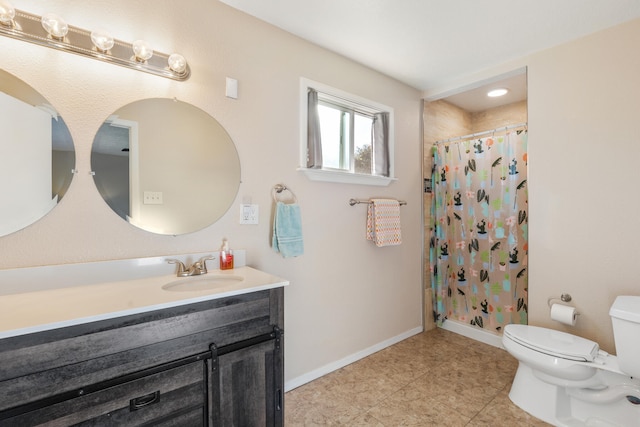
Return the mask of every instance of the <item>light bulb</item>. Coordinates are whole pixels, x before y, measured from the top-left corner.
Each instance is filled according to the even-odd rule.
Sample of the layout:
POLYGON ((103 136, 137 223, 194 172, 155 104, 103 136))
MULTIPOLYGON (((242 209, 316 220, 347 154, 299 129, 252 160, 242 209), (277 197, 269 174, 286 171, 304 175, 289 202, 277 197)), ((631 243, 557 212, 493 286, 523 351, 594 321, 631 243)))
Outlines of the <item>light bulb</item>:
POLYGON ((5 0, 0 0, 0 24, 8 26, 13 26, 13 20, 15 16, 15 9, 9 1, 5 0))
POLYGON ((136 60, 143 62, 149 60, 153 55, 153 51, 149 43, 143 40, 137 40, 133 42, 132 46, 136 60))
POLYGON ((68 32, 68 26, 66 22, 60 17, 51 13, 43 15, 41 20, 43 28, 53 37, 59 39, 63 39, 68 32))
POLYGON ((181 54, 174 53, 169 56, 168 61, 168 65, 171 70, 179 74, 183 74, 186 70, 187 66, 187 62, 185 58, 181 54))
POLYGON ((114 39, 109 32, 101 28, 95 30, 91 32, 91 40, 94 45, 97 49, 97 50, 102 52, 106 52, 111 49, 114 45, 114 39))
POLYGON ((507 94, 509 90, 505 88, 499 88, 489 91, 487 94, 487 96, 492 97, 498 97, 503 96, 507 94))

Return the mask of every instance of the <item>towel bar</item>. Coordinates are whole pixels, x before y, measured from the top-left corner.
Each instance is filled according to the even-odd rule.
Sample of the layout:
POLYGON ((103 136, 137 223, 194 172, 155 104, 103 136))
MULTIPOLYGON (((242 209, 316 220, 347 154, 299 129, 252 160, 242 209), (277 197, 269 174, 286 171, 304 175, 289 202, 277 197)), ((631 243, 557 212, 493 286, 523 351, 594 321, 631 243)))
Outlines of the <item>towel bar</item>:
MULTIPOLYGON (((353 198, 349 200, 349 205, 352 206, 356 205, 357 204, 368 204, 373 203, 369 200, 361 200, 353 199, 353 198)), ((399 200, 399 204, 402 206, 408 204, 406 203, 408 202, 399 200)))

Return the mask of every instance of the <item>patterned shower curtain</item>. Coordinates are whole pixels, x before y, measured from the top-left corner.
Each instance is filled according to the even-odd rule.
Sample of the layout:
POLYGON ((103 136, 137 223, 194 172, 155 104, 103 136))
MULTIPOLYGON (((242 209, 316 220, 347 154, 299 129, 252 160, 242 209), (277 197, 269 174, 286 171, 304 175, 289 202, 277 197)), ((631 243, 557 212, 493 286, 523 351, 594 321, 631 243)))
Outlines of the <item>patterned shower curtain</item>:
POLYGON ((434 298, 434 316, 438 326, 448 318, 500 334, 504 326, 511 323, 527 324, 527 258, 528 254, 527 163, 527 130, 519 130, 502 135, 450 143, 435 144, 433 154, 430 257, 431 282, 434 298))

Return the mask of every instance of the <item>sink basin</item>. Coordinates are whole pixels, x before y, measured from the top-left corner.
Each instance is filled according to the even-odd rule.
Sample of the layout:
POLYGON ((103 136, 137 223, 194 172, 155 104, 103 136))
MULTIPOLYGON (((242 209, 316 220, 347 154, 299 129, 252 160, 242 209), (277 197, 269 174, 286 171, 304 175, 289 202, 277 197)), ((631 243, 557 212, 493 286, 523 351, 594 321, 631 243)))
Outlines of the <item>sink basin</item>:
POLYGON ((240 282, 244 280, 243 276, 233 275, 205 275, 201 276, 196 276, 181 278, 161 286, 163 290, 179 292, 213 290, 217 288, 221 288, 227 286, 240 282))

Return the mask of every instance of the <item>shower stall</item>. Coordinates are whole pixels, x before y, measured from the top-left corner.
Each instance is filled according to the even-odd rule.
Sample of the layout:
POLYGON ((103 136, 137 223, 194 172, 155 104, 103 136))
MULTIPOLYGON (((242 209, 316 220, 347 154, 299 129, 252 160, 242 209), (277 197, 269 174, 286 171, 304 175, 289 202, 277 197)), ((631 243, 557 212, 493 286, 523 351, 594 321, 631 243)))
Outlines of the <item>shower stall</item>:
POLYGON ((464 138, 436 143, 432 149, 432 183, 433 191, 430 210, 429 266, 434 307, 434 319, 438 326, 449 319, 500 334, 504 326, 511 323, 527 324, 527 267, 528 245, 527 174, 527 149, 528 135, 524 123, 464 138))
MULTIPOLYGON (((507 78, 508 84, 521 84, 524 94, 518 99, 492 107, 472 110, 459 103, 458 95, 425 102, 423 108, 424 137, 424 245, 425 329, 441 327, 496 346, 500 346, 502 330, 509 323, 527 324, 528 300, 528 182, 526 69, 507 78)), ((478 97, 486 95, 483 87, 470 90, 478 97)))

